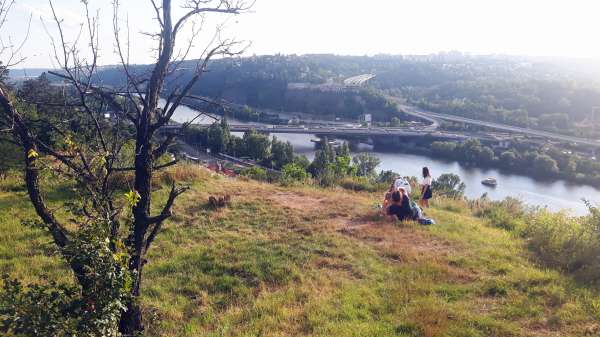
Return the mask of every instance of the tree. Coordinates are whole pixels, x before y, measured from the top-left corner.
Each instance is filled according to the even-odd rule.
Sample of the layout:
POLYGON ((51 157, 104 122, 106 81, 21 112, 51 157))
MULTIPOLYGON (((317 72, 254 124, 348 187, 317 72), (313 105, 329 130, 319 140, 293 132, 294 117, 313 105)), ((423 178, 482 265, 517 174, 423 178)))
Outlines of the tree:
POLYGON ((500 165, 503 167, 508 168, 512 168, 516 166, 518 157, 514 151, 504 151, 500 156, 500 165))
POLYGON ((492 164, 496 158, 495 157, 494 151, 490 148, 486 146, 482 146, 480 154, 479 152, 479 159, 481 163, 488 165, 492 164))
POLYGON ((289 141, 285 142, 280 141, 274 136, 271 145, 271 160, 272 164, 276 169, 280 169, 286 165, 293 162, 294 158, 294 150, 292 145, 289 141))
POLYGON ((211 151, 213 153, 218 154, 223 152, 227 152, 228 148, 231 138, 228 127, 223 128, 222 124, 215 122, 209 127, 207 137, 207 146, 211 151))
POLYGON ((307 172, 311 164, 307 157, 304 155, 296 155, 295 157, 294 155, 293 163, 298 166, 303 168, 307 172))
MULTIPOLYGON (((123 43, 118 1, 114 2, 114 46, 120 61, 119 70, 124 78, 122 86, 107 88, 97 82, 99 52, 98 41, 98 17, 91 16, 87 1, 82 1, 85 22, 82 33, 70 41, 51 1, 49 11, 53 17, 57 33, 53 42, 55 62, 61 70, 50 73, 67 83, 70 95, 67 107, 78 113, 69 122, 76 118, 88 131, 84 134, 72 129, 69 124, 37 113, 53 103, 49 102, 20 102, 4 83, 0 83, 0 129, 9 132, 21 149, 25 182, 30 200, 43 226, 50 234, 62 257, 70 266, 80 292, 67 296, 77 303, 94 304, 81 311, 74 311, 82 325, 74 328, 82 329, 91 324, 95 330, 80 330, 87 335, 112 335, 117 321, 119 332, 128 336, 141 334, 144 329, 140 297, 147 254, 165 222, 171 215, 175 200, 187 189, 172 184, 163 205, 155 205, 152 197, 154 172, 176 164, 176 160, 162 165, 158 161, 168 151, 177 135, 171 134, 159 135, 159 130, 169 122, 175 111, 206 72, 210 60, 216 55, 227 56, 238 55, 244 48, 236 41, 222 38, 220 29, 205 50, 196 60, 189 60, 188 55, 201 31, 195 21, 211 13, 238 15, 248 10, 250 6, 242 0, 185 0, 179 7, 183 14, 175 19, 172 14, 173 0, 148 0, 155 11, 156 33, 149 33, 156 41, 156 62, 145 72, 136 72, 129 62, 129 43, 123 43), (68 203, 71 215, 66 219, 56 216, 44 199, 43 187, 39 178, 40 172, 50 168, 68 184, 80 187, 68 203), (124 195, 110 182, 114 177, 128 171, 133 173, 133 187, 124 195), (123 166, 119 156, 124 144, 131 141, 136 145, 132 166, 123 166), (165 84, 169 77, 181 70, 184 63, 189 75, 185 83, 169 88, 165 84), (51 129, 54 142, 48 143, 37 131, 40 123, 51 129), (182 29, 192 28, 192 37, 180 46, 182 29), (104 118, 105 109, 111 110, 111 118, 104 118), (51 167, 45 164, 46 158, 56 164, 51 167), (85 54, 80 49, 81 44, 89 49, 85 54), (162 96, 167 102, 163 105, 158 104, 162 96)), ((0 17, 4 18, 14 1, 0 0, 0 17)), ((7 56, 2 54, 2 65, 9 68, 18 52, 14 51, 7 56)), ((34 287, 24 292, 45 297, 34 287)), ((64 335, 60 330, 49 335, 64 335)))
POLYGON ((331 145, 325 137, 318 145, 320 149, 316 151, 314 159, 309 168, 309 172, 315 177, 320 177, 324 172, 328 170, 332 171, 335 160, 336 154, 331 145))
POLYGON ((316 151, 314 161, 310 164, 309 171, 314 177, 318 177, 332 164, 332 160, 328 154, 326 150, 321 149, 316 151))
POLYGON ((356 170, 356 168, 351 165, 352 161, 352 157, 348 155, 339 155, 335 157, 334 169, 336 174, 341 177, 354 174, 356 170))
POLYGON ((469 163, 477 163, 481 157, 481 152, 482 154, 483 149, 479 140, 477 139, 469 139, 462 144, 458 146, 458 150, 462 156, 459 158, 469 163))
POLYGON ((549 156, 544 154, 542 154, 535 157, 533 164, 533 169, 538 173, 543 176, 551 176, 557 174, 559 171, 556 161, 549 156))
POLYGON ((455 174, 443 174, 433 181, 432 188, 437 194, 454 198, 459 198, 463 196, 466 186, 461 180, 459 176, 455 174))
POLYGON ((375 171, 380 162, 379 158, 367 153, 359 153, 352 159, 357 168, 357 175, 370 177, 375 175, 376 173, 375 171))
POLYGON ((293 163, 289 163, 282 167, 282 182, 302 182, 307 180, 309 176, 305 169, 297 164, 293 163))
POLYGON ((259 133, 252 129, 244 133, 243 140, 244 145, 246 150, 245 154, 255 160, 260 161, 267 159, 270 155, 271 142, 268 136, 259 133))
POLYGON ((457 153, 456 155, 458 144, 455 142, 442 142, 436 141, 431 144, 431 149, 433 153, 434 154, 439 156, 448 157, 457 157, 457 153))
POLYGON ((343 142, 342 145, 337 148, 336 151, 335 150, 337 156, 350 156, 351 154, 350 148, 347 142, 343 142))

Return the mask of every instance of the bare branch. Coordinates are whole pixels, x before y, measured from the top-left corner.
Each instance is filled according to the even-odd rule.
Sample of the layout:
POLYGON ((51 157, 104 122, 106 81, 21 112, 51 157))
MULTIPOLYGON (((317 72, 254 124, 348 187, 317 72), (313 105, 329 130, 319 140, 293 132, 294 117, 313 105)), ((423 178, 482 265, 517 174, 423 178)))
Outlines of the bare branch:
POLYGON ((150 247, 161 228, 163 222, 167 219, 172 215, 172 207, 177 197, 182 194, 189 189, 188 187, 176 188, 175 182, 172 184, 168 199, 165 204, 160 214, 154 217, 148 218, 148 224, 154 225, 150 233, 145 241, 144 249, 144 253, 146 253, 150 247))

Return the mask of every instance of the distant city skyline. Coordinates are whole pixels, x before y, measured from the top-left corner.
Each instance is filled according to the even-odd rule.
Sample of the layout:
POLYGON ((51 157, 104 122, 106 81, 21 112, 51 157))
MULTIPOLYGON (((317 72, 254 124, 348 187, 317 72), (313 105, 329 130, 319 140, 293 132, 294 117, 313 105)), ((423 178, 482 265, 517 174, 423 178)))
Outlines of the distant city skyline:
MULTIPOLYGON (((600 10, 600 3, 581 0, 520 1, 514 0, 495 1, 458 0, 454 1, 434 0, 415 1, 395 0, 348 1, 338 0, 306 0, 302 1, 280 0, 258 0, 250 13, 234 17, 213 17, 205 23, 206 33, 190 56, 194 58, 200 54, 204 42, 209 40, 213 33, 215 24, 226 22, 225 36, 253 42, 244 55, 287 54, 313 54, 364 55, 387 54, 427 54, 454 50, 466 53, 589 58, 600 58, 600 44, 596 43, 600 30, 600 21, 596 18, 600 10)), ((38 68, 54 67, 51 61, 52 50, 48 31, 56 37, 56 31, 47 0, 17 0, 2 35, 3 40, 20 41, 25 35, 28 18, 32 17, 30 34, 22 53, 28 59, 18 67, 38 68)), ((131 62, 139 64, 153 62, 152 41, 139 33, 155 30, 156 24, 149 0, 123 1, 120 17, 124 40, 127 18, 131 29, 130 36, 132 43, 131 62)), ((100 65, 116 64, 118 60, 113 52, 112 6, 109 1, 89 0, 93 11, 100 10, 100 36, 101 52, 100 65)), ((83 8, 79 0, 54 0, 58 15, 63 19, 69 41, 74 39, 83 20, 83 8)), ((187 36, 181 36, 183 43, 187 36)))

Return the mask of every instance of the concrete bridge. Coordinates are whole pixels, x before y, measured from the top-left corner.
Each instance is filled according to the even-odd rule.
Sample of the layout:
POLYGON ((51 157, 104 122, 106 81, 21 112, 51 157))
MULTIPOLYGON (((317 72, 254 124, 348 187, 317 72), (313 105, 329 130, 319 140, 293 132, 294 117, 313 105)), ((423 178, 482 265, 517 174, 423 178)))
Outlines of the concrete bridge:
MULTIPOLYGON (((422 138, 424 137, 436 140, 454 140, 458 141, 473 138, 473 135, 467 135, 448 132, 436 131, 432 131, 426 128, 391 128, 378 127, 366 128, 359 128, 332 126, 291 126, 269 125, 237 125, 233 124, 229 125, 231 132, 245 132, 251 130, 267 134, 275 133, 286 134, 308 134, 320 137, 341 138, 345 137, 380 138, 422 138)), ((181 124, 171 124, 161 128, 160 132, 167 133, 178 133, 181 128, 181 124)))

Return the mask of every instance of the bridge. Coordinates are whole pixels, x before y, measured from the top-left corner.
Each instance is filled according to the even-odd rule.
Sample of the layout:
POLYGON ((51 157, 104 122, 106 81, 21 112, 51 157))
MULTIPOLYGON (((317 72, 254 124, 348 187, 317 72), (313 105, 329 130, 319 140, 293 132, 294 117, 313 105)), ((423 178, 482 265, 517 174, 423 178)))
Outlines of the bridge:
MULTIPOLYGON (((436 131, 430 131, 426 128, 386 128, 382 127, 376 128, 358 128, 331 126, 291 126, 269 125, 237 125, 233 124, 229 126, 231 132, 245 132, 250 130, 254 130, 260 133, 299 134, 308 134, 320 137, 328 137, 332 138, 339 137, 373 137, 377 138, 388 137, 392 138, 413 137, 427 137, 442 140, 463 140, 474 137, 466 135, 448 132, 436 131)), ((161 127, 161 132, 168 133, 177 133, 181 128, 181 124, 172 124, 161 127)), ((201 126, 205 128, 210 126, 201 126)))

